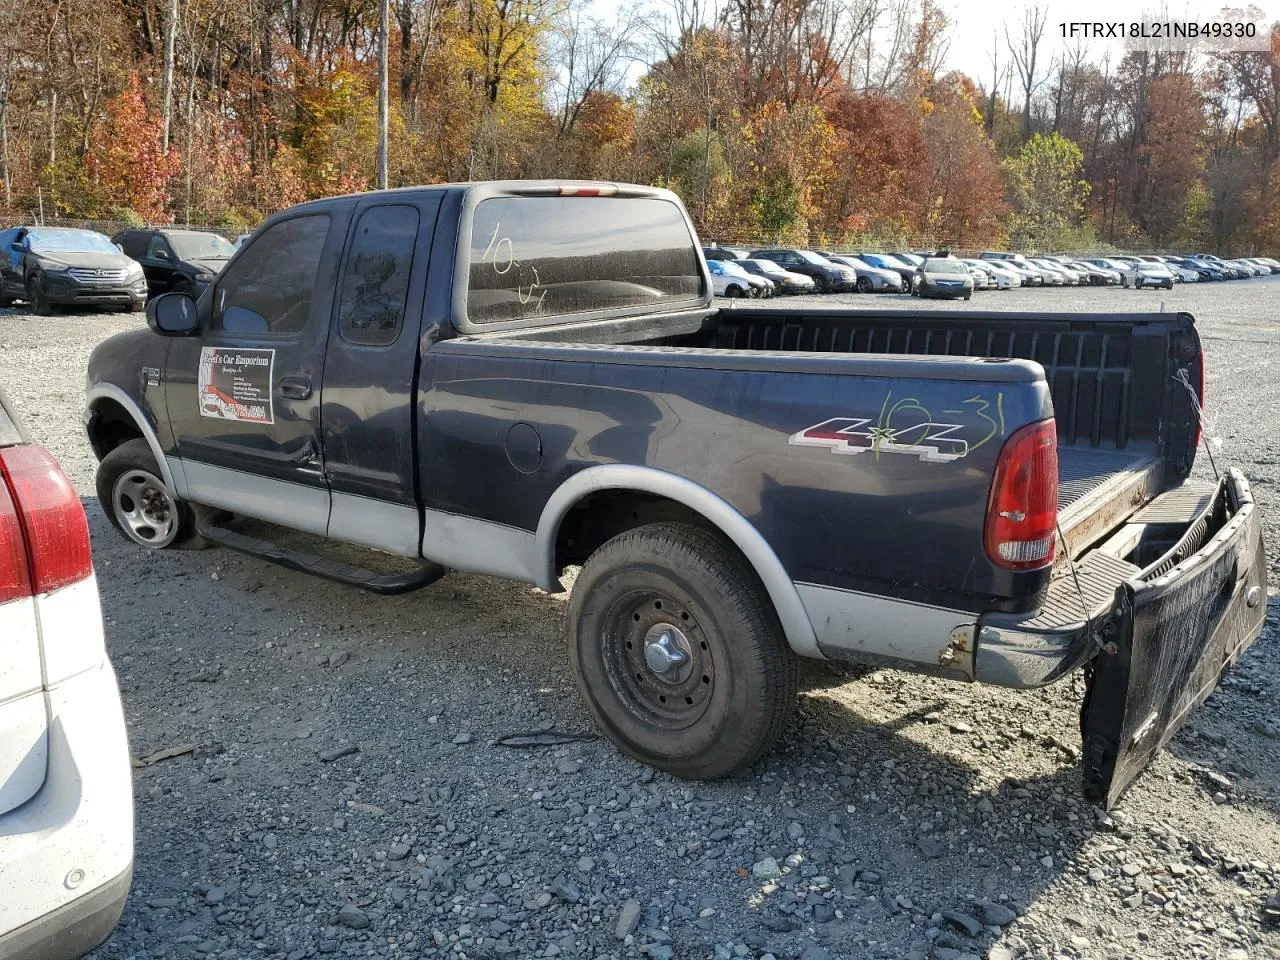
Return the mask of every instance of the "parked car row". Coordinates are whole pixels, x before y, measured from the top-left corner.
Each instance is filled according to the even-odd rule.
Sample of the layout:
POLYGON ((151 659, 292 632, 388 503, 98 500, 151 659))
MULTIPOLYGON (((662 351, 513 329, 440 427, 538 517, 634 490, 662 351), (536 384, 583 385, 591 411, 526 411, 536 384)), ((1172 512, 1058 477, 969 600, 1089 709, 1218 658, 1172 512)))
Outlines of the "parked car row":
POLYGON ((1024 286, 1103 286, 1172 288, 1175 283, 1236 279, 1280 273, 1280 260, 1264 257, 1223 259, 1211 254, 1080 257, 1065 255, 1033 255, 987 250, 975 258, 957 257, 948 252, 904 251, 852 254, 789 248, 745 249, 716 245, 703 248, 717 295, 731 297, 768 297, 784 293, 821 293, 856 291, 862 293, 909 293, 923 297, 969 299, 976 290, 1010 290, 1024 286))
POLYGON ((111 238, 92 230, 56 227, 18 226, 0 232, 0 308, 22 300, 38 315, 48 315, 55 306, 88 306, 141 311, 148 298, 167 292, 182 292, 197 297, 235 253, 236 248, 215 233, 189 230, 143 228, 122 230, 111 238))

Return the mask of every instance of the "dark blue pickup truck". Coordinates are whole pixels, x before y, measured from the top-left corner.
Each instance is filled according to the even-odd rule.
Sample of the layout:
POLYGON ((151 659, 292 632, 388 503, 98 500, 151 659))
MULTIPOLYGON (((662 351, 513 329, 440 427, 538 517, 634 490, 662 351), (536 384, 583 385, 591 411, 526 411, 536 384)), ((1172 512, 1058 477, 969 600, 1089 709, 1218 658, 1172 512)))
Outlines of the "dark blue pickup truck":
POLYGON ((742 769, 768 751, 794 709, 798 656, 878 664, 1018 688, 1041 686, 1083 667, 1089 677, 1082 721, 1085 791, 1111 804, 1260 631, 1267 598, 1259 518, 1245 477, 1231 470, 1212 483, 1188 482, 1198 443, 1204 359, 1192 317, 1175 313, 1102 315, 716 307, 692 225, 672 193, 628 185, 526 181, 426 187, 328 199, 285 210, 258 230, 199 299, 168 293, 148 306, 149 328, 111 337, 90 358, 85 426, 100 463, 97 491, 114 525, 143 547, 166 548, 197 537, 374 591, 397 592, 428 584, 450 568, 514 578, 557 592, 565 568, 580 566, 567 614, 571 664, 591 714, 626 753, 683 777, 717 777, 742 769), (412 559, 411 568, 379 572, 254 536, 242 517, 412 559))

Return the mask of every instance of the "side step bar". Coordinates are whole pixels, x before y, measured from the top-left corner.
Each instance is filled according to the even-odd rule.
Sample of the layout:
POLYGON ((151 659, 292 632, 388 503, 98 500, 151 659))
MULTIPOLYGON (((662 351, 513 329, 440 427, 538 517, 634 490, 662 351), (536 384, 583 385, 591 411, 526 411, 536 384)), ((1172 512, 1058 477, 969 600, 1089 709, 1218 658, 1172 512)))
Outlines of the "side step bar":
POLYGON ((447 569, 435 563, 423 562, 417 571, 395 574, 383 574, 313 554, 285 547, 270 541, 259 539, 217 525, 207 518, 200 518, 196 525, 199 534, 211 542, 294 570, 363 589, 381 595, 403 594, 429 585, 442 577, 447 569))

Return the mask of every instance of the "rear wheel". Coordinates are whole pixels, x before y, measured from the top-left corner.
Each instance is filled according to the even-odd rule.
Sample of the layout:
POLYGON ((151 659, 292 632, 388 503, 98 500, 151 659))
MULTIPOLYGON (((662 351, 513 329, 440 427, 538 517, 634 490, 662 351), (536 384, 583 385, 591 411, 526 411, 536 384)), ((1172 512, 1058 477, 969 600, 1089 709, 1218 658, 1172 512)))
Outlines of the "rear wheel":
POLYGON ((176 497, 166 486, 146 439, 139 438, 125 442, 109 452, 100 463, 96 477, 96 487, 100 503, 112 524, 128 539, 150 549, 164 549, 195 540, 195 518, 190 506, 176 497))
POLYGON ((569 644, 574 672, 583 698, 599 726, 622 751, 640 761, 684 778, 709 779, 730 775, 754 763, 771 749, 795 709, 798 660, 787 644, 767 594, 742 556, 715 533, 687 524, 667 522, 642 526, 607 541, 588 559, 573 588, 568 617, 569 644))
POLYGON ((872 281, 867 277, 863 276, 857 278, 856 285, 856 290, 860 293, 868 293, 872 292, 873 286, 872 281))

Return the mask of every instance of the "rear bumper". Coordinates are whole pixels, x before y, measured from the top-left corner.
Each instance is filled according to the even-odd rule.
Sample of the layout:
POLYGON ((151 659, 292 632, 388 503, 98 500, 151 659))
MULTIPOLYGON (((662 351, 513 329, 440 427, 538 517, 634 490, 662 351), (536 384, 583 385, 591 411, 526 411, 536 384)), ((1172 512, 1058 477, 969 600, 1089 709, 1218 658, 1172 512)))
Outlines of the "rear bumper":
POLYGON ((7 934, 0 935, 0 956, 10 960, 71 960, 82 956, 106 940, 116 925, 123 911, 132 879, 132 865, 118 876, 83 896, 7 934))
POLYGON ((56 952, 62 943, 93 945, 86 940, 105 937, 118 914, 133 857, 132 774, 118 684, 108 661, 58 683, 46 692, 49 715, 47 772, 42 786, 26 803, 0 817, 0 957, 75 957, 79 952, 56 952), (70 928, 58 932, 64 921, 70 928))

